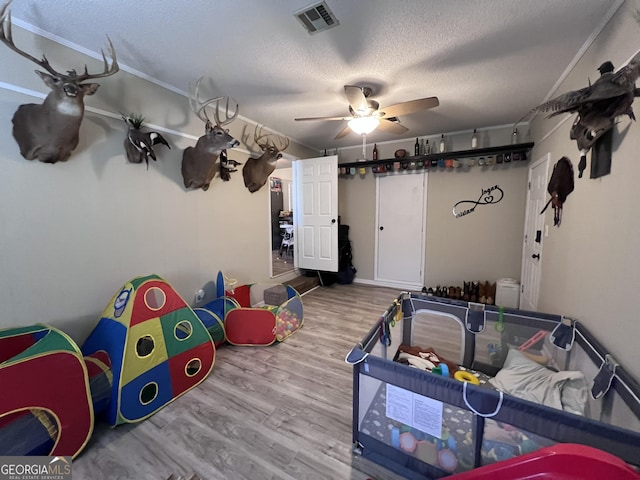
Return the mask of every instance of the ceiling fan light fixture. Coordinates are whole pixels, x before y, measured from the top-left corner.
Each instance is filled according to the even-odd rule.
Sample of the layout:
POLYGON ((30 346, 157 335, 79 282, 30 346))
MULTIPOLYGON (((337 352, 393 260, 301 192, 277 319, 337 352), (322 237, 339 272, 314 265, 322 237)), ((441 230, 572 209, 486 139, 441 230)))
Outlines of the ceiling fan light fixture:
POLYGON ((358 117, 350 120, 348 123, 349 128, 356 133, 361 134, 368 134, 375 130, 381 121, 376 117, 358 117))

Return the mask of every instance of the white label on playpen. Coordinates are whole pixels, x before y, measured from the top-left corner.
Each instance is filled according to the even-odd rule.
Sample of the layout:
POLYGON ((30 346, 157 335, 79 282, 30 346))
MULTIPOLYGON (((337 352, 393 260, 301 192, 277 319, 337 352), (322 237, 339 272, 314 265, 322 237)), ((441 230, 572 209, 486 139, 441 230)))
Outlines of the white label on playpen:
POLYGON ((412 426, 437 438, 441 438, 442 428, 443 403, 425 396, 414 394, 413 409, 413 416, 414 422, 412 426))
POLYGON ((386 415, 387 417, 415 428, 441 439, 442 429, 443 403, 425 396, 417 394, 405 389, 387 383, 386 388, 386 415))

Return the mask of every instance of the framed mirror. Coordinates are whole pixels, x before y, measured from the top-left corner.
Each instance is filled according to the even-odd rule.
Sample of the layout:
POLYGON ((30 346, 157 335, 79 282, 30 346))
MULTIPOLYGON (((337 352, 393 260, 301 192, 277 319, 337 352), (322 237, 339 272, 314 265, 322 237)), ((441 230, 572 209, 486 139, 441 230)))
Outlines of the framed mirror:
POLYGON ((287 168, 278 169, 269 177, 270 199, 270 220, 271 252, 272 278, 292 272, 294 268, 294 242, 293 203, 292 168, 287 168))

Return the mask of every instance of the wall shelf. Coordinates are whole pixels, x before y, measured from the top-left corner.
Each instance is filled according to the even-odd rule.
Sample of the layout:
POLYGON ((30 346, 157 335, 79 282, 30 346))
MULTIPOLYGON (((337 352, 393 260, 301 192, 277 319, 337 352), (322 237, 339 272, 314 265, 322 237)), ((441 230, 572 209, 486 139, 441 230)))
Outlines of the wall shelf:
POLYGON ((486 157, 510 154, 520 154, 520 160, 528 160, 527 154, 534 146, 533 141, 528 143, 512 144, 509 145, 472 149, 446 152, 442 153, 433 153, 428 155, 410 156, 402 158, 393 158, 373 160, 339 163, 338 168, 350 168, 354 167, 358 168, 371 167, 379 165, 384 165, 395 162, 412 162, 420 161, 424 162, 441 161, 445 159, 453 159, 486 157), (521 157, 524 153, 524 158, 521 157))

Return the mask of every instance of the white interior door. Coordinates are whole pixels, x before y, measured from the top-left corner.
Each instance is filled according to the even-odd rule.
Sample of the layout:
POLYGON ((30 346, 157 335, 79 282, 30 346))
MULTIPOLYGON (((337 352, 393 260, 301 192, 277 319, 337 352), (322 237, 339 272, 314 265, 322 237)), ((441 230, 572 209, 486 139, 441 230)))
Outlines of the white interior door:
POLYGON ((388 285, 411 289, 420 289, 424 282, 424 265, 426 210, 426 173, 412 173, 377 176, 377 207, 375 280, 388 285))
POLYGON ((546 216, 540 214, 547 200, 546 187, 547 183, 550 154, 549 154, 530 165, 529 171, 527 201, 526 207, 522 265, 522 271, 520 305, 521 309, 533 311, 537 310, 540 286, 541 259, 545 229, 544 221, 546 216))
POLYGON ((305 269, 334 272, 338 272, 338 193, 337 156, 330 156, 300 160, 293 162, 293 174, 295 206, 293 210, 295 229, 294 237, 295 241, 294 258, 296 267, 305 269))

